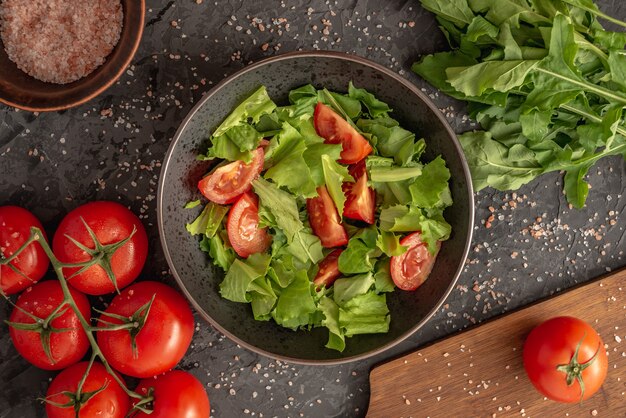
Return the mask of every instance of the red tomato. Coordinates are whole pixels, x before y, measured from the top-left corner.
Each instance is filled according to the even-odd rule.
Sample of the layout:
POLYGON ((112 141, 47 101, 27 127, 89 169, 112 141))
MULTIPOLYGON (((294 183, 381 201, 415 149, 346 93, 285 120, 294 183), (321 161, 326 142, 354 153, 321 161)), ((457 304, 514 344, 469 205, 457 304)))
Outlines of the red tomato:
MULTIPOLYGON (((84 222, 91 228, 99 241, 104 246, 118 242, 129 237, 134 227, 136 231, 132 238, 111 255, 110 251, 104 250, 104 259, 110 259, 110 263, 117 282, 118 289, 122 289, 136 279, 140 273, 147 257, 148 249, 148 239, 144 228, 138 217, 125 207, 118 203, 107 201, 95 201, 78 207, 66 215, 59 226, 53 238, 53 251, 60 261, 67 263, 77 263, 89 260, 93 257, 75 244, 68 236, 91 249, 95 249, 95 244, 88 232, 84 222)), ((99 295, 115 292, 115 286, 104 270, 100 265, 94 265, 85 271, 72 277, 80 269, 74 268, 64 269, 64 274, 68 281, 74 288, 91 295, 99 295)))
MULTIPOLYGON (((42 334, 36 331, 20 330, 10 325, 9 331, 13 344, 22 357, 37 367, 48 370, 57 370, 62 369, 81 360, 90 346, 89 342, 76 314, 70 307, 66 306, 61 310, 62 314, 50 322, 51 329, 70 329, 67 331, 50 333, 50 353, 54 363, 49 359, 44 350, 42 342, 42 334)), ((60 283, 56 280, 42 281, 29 288, 20 295, 12 312, 9 321, 15 323, 32 324, 36 321, 19 309, 21 309, 43 320, 47 318, 64 300, 64 296, 60 283)), ((75 290, 70 288, 70 292, 84 318, 89 322, 90 314, 90 305, 85 295, 75 290)))
POLYGON ((346 182, 342 184, 342 189, 346 197, 346 202, 344 206, 343 216, 347 218, 363 221, 369 224, 375 223, 375 211, 376 197, 375 192, 372 188, 368 187, 368 179, 365 167, 364 160, 350 168, 350 173, 356 182, 346 182))
MULTIPOLYGON (((96 391, 106 385, 106 388, 82 403, 78 415, 76 415, 73 406, 62 408, 46 403, 46 411, 48 418, 124 418, 130 409, 130 398, 122 388, 100 363, 94 362, 82 387, 81 394, 96 391)), ((52 402, 64 404, 72 400, 63 391, 75 393, 79 383, 83 377, 89 362, 80 362, 64 370, 55 377, 48 389, 46 399, 52 402)))
POLYGON ((338 267, 338 259, 340 255, 343 251, 343 249, 336 249, 329 254, 324 258, 319 265, 319 269, 314 281, 316 288, 321 288, 323 285, 327 288, 331 286, 334 282, 341 274, 338 267))
MULTIPOLYGON (((49 260, 39 243, 32 243, 27 247, 10 264, 23 274, 13 271, 9 266, 0 266, 0 288, 8 295, 17 293, 38 281, 44 276, 48 268, 49 260)), ((30 237, 30 227, 36 227, 40 229, 46 239, 42 224, 32 213, 25 209, 15 206, 0 206, 0 250, 6 259, 10 256, 30 237)))
POLYGON ((575 403, 587 399, 599 390, 607 375, 607 355, 602 340, 596 331, 588 324, 577 318, 564 316, 550 319, 535 327, 528 336, 524 344, 523 353, 524 367, 531 382, 539 392, 550 399, 560 402, 575 403), (581 380, 584 385, 584 393, 582 389, 581 380))
MULTIPOLYGON (((111 367, 126 375, 142 378, 156 375, 172 369, 184 356, 191 342, 194 330, 194 319, 190 308, 184 297, 167 285, 151 281, 143 281, 132 285, 115 297, 105 312, 130 318, 155 295, 155 297, 143 326, 132 330, 104 331, 97 331, 97 343, 111 367), (136 353, 133 352, 131 334, 135 335, 136 353)), ((99 318, 114 324, 121 324, 120 319, 103 316, 99 318)), ((106 328, 105 324, 100 321, 99 326, 106 328)))
POLYGON ((343 148, 339 162, 346 164, 353 164, 359 162, 373 151, 373 149, 367 140, 349 123, 329 107, 320 102, 315 107, 314 118, 314 124, 317 134, 325 139, 325 143, 332 144, 337 144, 341 143, 343 148))
MULTIPOLYGON (((390 266, 391 276, 396 286, 403 290, 411 291, 416 289, 423 284, 432 270, 437 256, 430 253, 426 244, 422 241, 420 232, 414 232, 400 240, 400 244, 409 248, 406 252, 398 256, 391 257, 390 266)), ((440 244, 439 241, 437 244, 439 249, 440 244)))
POLYGON ((266 228, 259 228, 258 203, 258 198, 253 192, 245 192, 237 201, 230 210, 227 222, 227 232, 230 243, 237 254, 241 257, 246 258, 251 254, 263 252, 267 250, 271 244, 273 238, 268 233, 266 228))
POLYGON ((226 204, 234 202, 240 196, 244 193, 250 190, 252 181, 256 179, 262 170, 264 161, 264 152, 262 147, 258 147, 253 153, 253 159, 248 165, 241 161, 235 161, 219 167, 203 178, 199 181, 198 186, 201 193, 208 199, 219 204, 226 204))
POLYGON ((201 382, 189 373, 178 370, 174 370, 162 375, 147 379, 141 381, 135 391, 142 395, 147 395, 150 390, 154 398, 152 403, 153 407, 153 412, 149 415, 139 411, 131 415, 132 418, 170 418, 174 417, 189 418, 208 418, 210 414, 210 405, 208 395, 201 382))
POLYGON ((307 209, 310 223, 314 233, 317 235, 324 247, 329 248, 345 245, 348 241, 348 236, 337 213, 336 207, 325 186, 317 187, 318 197, 307 199, 307 209))

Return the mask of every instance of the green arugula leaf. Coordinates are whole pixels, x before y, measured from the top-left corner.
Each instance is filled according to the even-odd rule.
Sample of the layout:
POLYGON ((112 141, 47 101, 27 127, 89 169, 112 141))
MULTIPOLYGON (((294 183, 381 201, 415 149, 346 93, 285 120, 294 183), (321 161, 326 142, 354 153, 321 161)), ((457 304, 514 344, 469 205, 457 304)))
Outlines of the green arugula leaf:
POLYGON ((521 86, 526 82, 528 74, 538 65, 539 61, 531 60, 513 60, 511 61, 489 61, 481 63, 468 67, 448 67, 446 70, 447 80, 456 90, 461 92, 467 96, 481 96, 486 90, 491 89, 500 92, 506 92, 510 90, 521 86))
POLYGON ((463 28, 471 23, 474 17, 472 10, 468 6, 467 0, 451 0, 447 1, 429 0, 421 0, 421 3, 424 8, 453 23, 458 27, 463 28))
POLYGON ((529 182, 545 171, 538 163, 532 151, 520 144, 508 148, 502 144, 492 139, 491 134, 487 132, 477 131, 461 134, 459 138, 472 173, 472 179, 475 190, 479 191, 488 186, 501 190, 507 190, 516 189, 529 182))

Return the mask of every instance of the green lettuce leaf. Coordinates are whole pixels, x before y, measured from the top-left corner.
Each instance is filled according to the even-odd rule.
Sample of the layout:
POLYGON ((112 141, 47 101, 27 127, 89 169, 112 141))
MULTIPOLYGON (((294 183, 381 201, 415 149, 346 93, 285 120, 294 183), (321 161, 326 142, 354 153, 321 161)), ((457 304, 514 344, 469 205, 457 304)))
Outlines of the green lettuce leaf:
POLYGON ((224 279, 220 285, 220 293, 222 297, 231 301, 244 303, 252 301, 250 295, 248 295, 251 285, 256 279, 264 277, 267 273, 271 259, 270 255, 263 253, 251 254, 245 261, 239 259, 235 259, 228 271, 224 279))
POLYGON ((294 279, 281 293, 274 309, 271 314, 278 325, 295 330, 303 326, 309 325, 311 316, 315 313, 317 309, 312 294, 312 288, 313 284, 309 279, 306 272, 302 270, 296 273, 294 279))
POLYGON ((209 238, 213 237, 220 227, 225 216, 229 209, 227 206, 223 206, 212 202, 209 202, 204 208, 198 217, 191 223, 186 223, 186 230, 192 235, 204 234, 209 238))
POLYGON ((213 133, 213 137, 218 137, 231 128, 251 119, 255 123, 259 122, 261 116, 272 113, 276 107, 276 104, 272 101, 267 92, 265 86, 261 86, 230 113, 225 119, 216 129, 213 133))
POLYGON ((386 294, 378 294, 374 291, 369 292, 356 296, 340 306, 339 313, 339 326, 344 329, 345 336, 349 337, 353 335, 361 334, 382 333, 388 332, 390 320, 389 310, 386 303, 386 294))
POLYGON ((326 347, 328 348, 337 350, 341 352, 345 349, 345 339, 344 334, 339 324, 339 306, 330 298, 325 296, 320 299, 319 308, 325 317, 322 321, 322 325, 329 329, 329 338, 326 347))

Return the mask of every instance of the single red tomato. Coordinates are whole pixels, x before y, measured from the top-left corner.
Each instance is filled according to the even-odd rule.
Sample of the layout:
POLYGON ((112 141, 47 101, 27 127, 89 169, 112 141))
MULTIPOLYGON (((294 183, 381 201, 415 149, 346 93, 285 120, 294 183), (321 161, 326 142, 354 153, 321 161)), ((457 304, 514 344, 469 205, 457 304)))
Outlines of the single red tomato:
POLYGON ((320 262, 318 271, 314 281, 316 288, 321 288, 323 285, 327 288, 331 286, 334 282, 341 274, 338 267, 338 259, 344 249, 340 249, 336 249, 330 253, 320 262))
MULTIPOLYGON (((94 201, 78 207, 66 215, 59 226, 53 238, 53 251, 60 261, 67 263, 78 263, 87 261, 95 257, 103 256, 103 263, 110 264, 118 289, 122 289, 138 277, 146 261, 148 250, 148 241, 146 232, 139 218, 128 209, 119 203, 108 201, 94 201), (126 239, 131 235, 134 227, 136 232, 126 243, 113 252, 111 245, 126 239), (94 233, 103 248, 98 250, 85 224, 85 222, 94 233), (78 245, 73 240, 92 250, 93 254, 90 254, 78 245)), ((63 270, 64 276, 73 287, 87 294, 98 295, 114 292, 116 287, 102 266, 97 264, 78 274, 79 268, 67 268, 63 270)))
POLYGON ((368 187, 368 177, 363 160, 357 164, 350 167, 350 173, 356 182, 346 182, 342 184, 342 189, 346 197, 346 201, 344 207, 343 216, 350 219, 359 220, 372 225, 375 221, 375 211, 376 197, 375 192, 372 188, 368 187))
POLYGON ((77 402, 76 396, 70 397, 65 392, 76 393, 79 383, 87 370, 88 362, 80 362, 64 370, 55 377, 48 388, 46 400, 60 404, 71 402, 78 403, 80 409, 77 416, 73 405, 65 407, 59 407, 46 402, 46 411, 48 418, 125 418, 131 407, 130 399, 119 384, 107 371, 101 363, 94 362, 82 387, 81 394, 77 402), (105 386, 103 390, 85 399, 85 394, 97 391, 105 386))
POLYGON ((309 218, 309 222, 315 234, 320 240, 323 246, 327 248, 331 248, 347 244, 348 240, 348 236, 339 216, 336 207, 325 186, 317 187, 318 197, 307 199, 307 210, 309 218))
POLYGON ((272 236, 267 232, 267 228, 259 228, 258 201, 258 197, 252 192, 246 192, 240 197, 232 207, 229 212, 227 223, 227 231, 229 240, 232 247, 239 256, 245 258, 252 254, 266 251, 272 243, 272 236))
MULTIPOLYGON (((90 346, 86 335, 76 314, 68 304, 59 311, 60 315, 50 321, 47 328, 41 327, 37 330, 27 330, 19 329, 15 326, 9 326, 9 332, 13 344, 22 357, 37 367, 48 370, 57 370, 62 369, 81 360, 90 346), (45 333, 49 333, 50 358, 44 350, 45 333), (51 332, 59 329, 68 329, 61 332, 51 332)), ((23 324, 36 324, 35 320, 24 312, 25 311, 44 321, 64 302, 64 296, 60 283, 55 279, 38 283, 26 289, 19 297, 9 319, 10 323, 23 324)), ((83 317, 88 321, 91 313, 89 301, 85 295, 75 290, 70 288, 70 292, 83 317)))
POLYGON ((207 393, 201 382, 189 373, 178 370, 173 370, 162 375, 142 380, 134 392, 144 396, 150 393, 154 398, 152 405, 153 412, 149 415, 142 412, 138 411, 131 415, 132 418, 171 418, 175 417, 186 418, 208 418, 210 415, 210 405, 207 393))
MULTIPOLYGON (((390 262, 390 268, 391 276, 396 286, 403 290, 411 291, 416 289, 426 281, 435 263, 436 255, 431 254, 426 243, 422 241, 420 231, 411 233, 399 241, 402 246, 408 247, 407 251, 398 256, 392 256, 390 262)), ((438 250, 441 244, 437 242, 438 250)))
POLYGON ((240 196, 251 188, 252 183, 259 175, 263 168, 264 160, 264 152, 261 146, 251 153, 253 153, 253 157, 251 162, 247 164, 242 161, 236 161, 220 166, 199 181, 198 186, 201 193, 209 200, 219 204, 228 204, 234 202, 240 196))
POLYGON ((606 377, 608 368, 607 355, 601 338, 595 330, 586 322, 574 317, 563 316, 550 319, 542 323, 533 329, 525 340, 523 351, 523 357, 524 367, 531 382, 539 392, 550 399, 560 402, 574 403, 586 400, 599 390, 606 377))
POLYGON ((317 134, 324 139, 326 144, 342 144, 342 150, 339 162, 346 164, 354 164, 362 160, 374 150, 367 140, 349 123, 333 110, 324 104, 320 102, 316 106, 314 113, 314 124, 317 134))
MULTIPOLYGON (((105 331, 97 331, 98 345, 111 367, 126 375, 142 378, 156 375, 172 369, 184 356, 191 342, 194 330, 194 318, 186 299, 172 288, 162 283, 151 281, 142 281, 128 287, 115 297, 100 319, 113 324, 124 323, 121 319, 107 316, 104 314, 113 314, 128 318, 130 323, 137 323, 138 326, 129 330, 105 331), (146 317, 146 306, 154 296, 154 299, 146 317), (133 350, 133 338, 137 349, 133 350)), ((99 327, 106 328, 107 324, 99 320, 99 327)))
MULTIPOLYGON (((9 295, 17 293, 40 280, 46 274, 49 264, 49 260, 39 243, 34 242, 24 249, 10 264, 18 270, 21 274, 4 265, 0 266, 0 287, 5 294, 9 295)), ((25 243, 30 236, 30 227, 36 227, 41 230, 46 240, 45 232, 41 223, 32 213, 25 209, 15 206, 0 206, 0 250, 5 258, 9 257, 25 243)))

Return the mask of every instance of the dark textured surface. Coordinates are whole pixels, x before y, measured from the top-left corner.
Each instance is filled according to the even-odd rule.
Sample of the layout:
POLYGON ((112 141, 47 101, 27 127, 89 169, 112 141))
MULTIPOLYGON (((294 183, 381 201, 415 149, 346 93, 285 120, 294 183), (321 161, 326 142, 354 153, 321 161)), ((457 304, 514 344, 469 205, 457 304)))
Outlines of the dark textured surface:
POLYGON ((197 309, 220 330, 250 348, 286 361, 336 363, 351 359, 363 359, 399 342, 419 328, 438 309, 453 286, 463 266, 470 243, 473 218, 473 199, 468 168, 463 159, 460 145, 438 109, 413 85, 386 69, 361 58, 349 57, 342 53, 296 52, 261 62, 231 77, 204 97, 192 111, 177 134, 163 164, 157 196, 158 221, 162 232, 161 241, 173 273, 194 302, 197 309), (335 91, 344 91, 351 80, 358 81, 358 86, 371 92, 394 109, 394 115, 404 127, 429 140, 424 161, 433 160, 438 154, 444 158, 452 176, 451 192, 454 203, 445 213, 454 233, 442 246, 429 280, 415 292, 393 292, 386 296, 392 319, 388 333, 359 335, 349 339, 343 352, 324 348, 329 337, 326 329, 294 332, 270 322, 255 321, 248 305, 229 302, 220 296, 218 284, 224 279, 223 271, 207 261, 207 256, 199 249, 198 238, 187 234, 183 226, 193 221, 201 211, 201 206, 194 210, 182 209, 187 202, 202 198, 197 189, 197 182, 207 168, 207 164, 197 162, 195 156, 205 151, 207 138, 233 108, 262 83, 271 97, 279 103, 287 104, 287 92, 309 83, 335 91))
MULTIPOLYGON (((95 199, 110 199, 122 202, 140 214, 150 236, 151 256, 141 277, 174 283, 167 271, 156 229, 156 187, 162 158, 180 122, 208 87, 251 62, 279 52, 317 48, 355 53, 396 70, 429 93, 458 131, 468 128, 462 106, 437 94, 409 71, 410 64, 421 54, 446 48, 432 16, 420 8, 418 1, 283 1, 253 2, 231 1, 208 2, 153 0, 149 5, 143 42, 132 66, 119 82, 97 99, 75 109, 59 113, 34 115, 0 106, 0 204, 19 204, 31 210, 44 222, 50 235, 64 214, 82 202, 95 199)), ((368 402, 368 372, 372 364, 571 286, 626 264, 623 214, 626 204, 626 169, 623 158, 606 159, 590 172, 591 189, 587 208, 579 211, 569 208, 561 192, 562 178, 556 174, 541 178, 514 194, 488 190, 478 194, 474 241, 466 270, 441 310, 422 330, 388 353, 360 363, 328 367, 299 366, 271 360, 241 349, 197 318, 198 325, 191 350, 180 365, 206 384, 215 416, 363 416, 368 402), (483 225, 492 213, 494 218, 489 229, 483 225)), ((43 395, 53 374, 34 369, 21 360, 11 345, 4 325, 0 334, 0 417, 38 417, 44 414, 35 399, 43 395)), ((605 0, 597 2, 604 11, 626 19, 626 3, 605 0)), ((0 317, 5 320, 9 309, 3 302, 0 317)))

